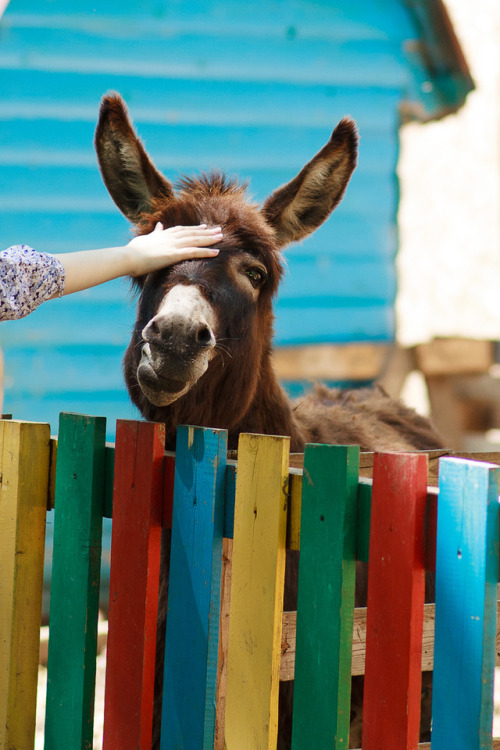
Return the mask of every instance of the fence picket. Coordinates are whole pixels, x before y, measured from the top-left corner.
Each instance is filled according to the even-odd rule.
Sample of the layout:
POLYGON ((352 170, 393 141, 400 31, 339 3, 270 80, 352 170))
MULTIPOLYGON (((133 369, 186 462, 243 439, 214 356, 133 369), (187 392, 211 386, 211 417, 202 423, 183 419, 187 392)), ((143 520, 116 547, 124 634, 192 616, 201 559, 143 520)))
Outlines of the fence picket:
POLYGON ((166 631, 161 746, 162 750, 188 747, 210 750, 214 744, 220 602, 227 442, 227 431, 190 427, 178 427, 177 435, 168 610, 166 631))
POLYGON ((50 452, 49 454, 50 425, 0 420, 0 671, 0 748, 30 748, 34 744, 42 591, 45 528, 48 494, 50 452))
POLYGON ((289 453, 289 438, 241 434, 239 440, 235 506, 231 598, 230 609, 225 734, 226 750, 262 750, 276 748, 280 659, 286 535, 287 484, 289 453))
POLYGON ((104 498, 105 442, 105 418, 64 413, 60 415, 55 498, 53 565, 51 588, 49 643, 45 731, 45 750, 53 750, 92 746, 93 732, 93 711, 95 680, 103 505, 104 498))
POLYGON ((496 602, 498 567, 498 498, 500 469, 490 464, 447 458, 440 460, 436 564, 436 620, 434 666, 432 750, 486 750, 492 747, 491 733, 493 712, 493 670, 495 662, 496 602))
POLYGON ((304 474, 302 498, 300 540, 301 552, 299 572, 292 748, 316 747, 320 748, 346 748, 348 744, 350 717, 351 669, 355 575, 356 533, 356 505, 358 485, 359 448, 327 445, 306 445, 304 455, 304 474))
POLYGON ((419 742, 422 642, 425 583, 425 563, 424 530, 427 490, 427 463, 425 454, 376 454, 374 458, 369 563, 366 651, 363 720, 363 749, 414 750, 419 742))
POLYGON ((103 749, 108 750, 145 750, 151 746, 152 730, 157 617, 163 496, 162 488, 164 456, 165 425, 127 420, 118 420, 116 435, 110 583, 109 624, 106 675, 103 749))

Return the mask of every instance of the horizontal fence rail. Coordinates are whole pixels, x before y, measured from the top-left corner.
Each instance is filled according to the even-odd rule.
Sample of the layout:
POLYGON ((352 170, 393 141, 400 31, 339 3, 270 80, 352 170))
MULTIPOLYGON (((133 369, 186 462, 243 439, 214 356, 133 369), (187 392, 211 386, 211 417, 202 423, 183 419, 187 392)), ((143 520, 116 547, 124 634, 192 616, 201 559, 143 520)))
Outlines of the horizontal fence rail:
POLYGON ((34 748, 34 739, 46 510, 55 507, 45 734, 45 750, 92 748, 102 519, 113 518, 103 746, 107 750, 149 750, 152 742, 162 528, 171 531, 170 573, 164 661, 161 748, 252 750, 277 747, 279 682, 294 680, 292 750, 349 747, 351 675, 365 674, 363 749, 408 750, 419 745, 421 672, 433 670, 432 750, 500 748, 500 741, 492 739, 493 679, 497 648, 498 504, 500 469, 495 464, 445 456, 439 457, 439 489, 428 487, 429 463, 425 454, 360 454, 357 447, 308 445, 300 458, 289 455, 289 438, 241 434, 237 458, 227 451, 226 431, 180 426, 175 454, 165 452, 164 425, 119 419, 114 446, 105 444, 105 418, 62 413, 57 440, 50 437, 49 425, 0 420, 0 748, 34 748), (286 549, 300 550, 297 612, 283 612, 286 549), (354 608, 356 561, 369 562, 367 608, 354 608), (436 571, 436 604, 424 604, 424 571, 436 571))

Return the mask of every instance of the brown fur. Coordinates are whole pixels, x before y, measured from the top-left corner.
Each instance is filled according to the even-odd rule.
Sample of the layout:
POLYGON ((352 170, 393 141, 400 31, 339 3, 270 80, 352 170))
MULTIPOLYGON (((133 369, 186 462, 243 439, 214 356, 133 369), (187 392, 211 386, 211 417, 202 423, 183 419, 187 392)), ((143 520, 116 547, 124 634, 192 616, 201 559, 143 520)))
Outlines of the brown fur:
MULTIPOLYGON (((306 442, 357 444, 366 451, 430 449, 443 445, 429 421, 387 396, 381 388, 344 391, 319 386, 292 405, 276 378, 271 361, 273 326, 273 300, 283 273, 281 248, 310 234, 328 217, 342 198, 357 158, 357 135, 354 123, 345 117, 334 130, 329 141, 292 181, 275 191, 260 208, 248 200, 245 186, 218 173, 183 179, 175 187, 155 169, 130 124, 123 101, 116 95, 103 98, 96 136, 96 147, 103 178, 113 199, 141 234, 151 231, 159 220, 166 226, 207 224, 222 226, 224 236, 218 257, 208 260, 186 261, 138 280, 140 295, 136 325, 124 361, 125 378, 132 399, 146 419, 166 423, 168 447, 174 447, 176 426, 182 423, 228 429, 230 447, 236 448, 239 432, 291 435, 291 451, 301 451, 306 442), (185 318, 179 322, 156 312, 169 291, 193 284, 214 312, 217 323, 209 333, 205 322, 185 318), (266 270, 265 276, 253 289, 248 286, 253 263, 266 270), (210 361, 202 376, 189 379, 204 358, 210 361), (151 402, 157 397, 171 399, 164 406, 151 402), (192 330, 206 333, 202 342, 192 330), (155 358, 143 355, 149 346, 155 358), (144 382, 151 390, 148 397, 144 394, 144 382), (239 284, 234 273, 242 273, 239 284)), ((279 748, 289 747, 291 685, 283 686, 279 748)), ((297 555, 287 565, 286 608, 293 608, 296 591, 297 555)), ((159 639, 162 644, 168 579, 162 578, 159 639)), ((357 604, 365 600, 366 570, 358 582, 357 604)), ((360 709, 359 685, 354 684, 353 711, 360 709)))

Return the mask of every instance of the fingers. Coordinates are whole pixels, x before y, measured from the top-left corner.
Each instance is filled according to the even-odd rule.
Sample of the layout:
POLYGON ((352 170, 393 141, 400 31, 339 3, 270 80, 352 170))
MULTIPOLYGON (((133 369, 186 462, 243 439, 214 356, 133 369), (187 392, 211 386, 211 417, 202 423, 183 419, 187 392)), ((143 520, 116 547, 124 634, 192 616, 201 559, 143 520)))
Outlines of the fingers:
POLYGON ((187 236, 182 238, 178 243, 178 247, 182 247, 186 248, 191 247, 205 247, 216 243, 221 241, 223 237, 222 233, 218 233, 202 236, 187 236))
POLYGON ((220 251, 218 248, 208 247, 187 247, 182 249, 182 256, 186 259, 193 258, 212 257, 218 255, 220 251))
POLYGON ((223 237, 222 232, 220 227, 213 227, 209 228, 202 224, 200 227, 175 227, 170 230, 165 230, 176 247, 185 249, 189 248, 204 247, 214 244, 221 241, 223 237))
POLYGON ((193 235, 191 236, 217 234, 221 232, 221 226, 214 226, 208 227, 205 223, 197 226, 176 226, 165 229, 164 232, 177 236, 182 236, 193 235))

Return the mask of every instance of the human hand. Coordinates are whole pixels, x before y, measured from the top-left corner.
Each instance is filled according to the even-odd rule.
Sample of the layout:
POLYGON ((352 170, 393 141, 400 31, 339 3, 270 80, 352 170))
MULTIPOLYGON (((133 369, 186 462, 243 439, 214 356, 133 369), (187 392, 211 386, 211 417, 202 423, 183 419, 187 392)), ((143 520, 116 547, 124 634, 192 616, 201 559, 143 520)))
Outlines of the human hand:
POLYGON ((135 237, 127 245, 133 252, 130 259, 131 265, 130 275, 137 276, 146 274, 187 259, 207 257, 212 257, 218 254, 219 250, 210 246, 221 240, 223 236, 220 227, 208 227, 204 224, 197 226, 177 226, 165 229, 159 221, 154 230, 148 234, 135 237))

